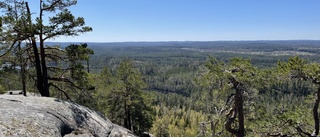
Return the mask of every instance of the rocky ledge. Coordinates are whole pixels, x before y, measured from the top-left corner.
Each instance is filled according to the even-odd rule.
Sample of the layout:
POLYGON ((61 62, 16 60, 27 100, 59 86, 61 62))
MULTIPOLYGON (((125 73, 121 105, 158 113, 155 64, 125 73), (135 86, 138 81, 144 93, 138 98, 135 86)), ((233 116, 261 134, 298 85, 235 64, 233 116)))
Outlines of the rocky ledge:
POLYGON ((20 95, 0 95, 0 136, 8 136, 31 137, 44 137, 48 136, 53 137, 71 137, 75 136, 90 137, 132 137, 134 136, 132 132, 111 122, 106 118, 98 114, 98 113, 87 108, 74 103, 53 98, 29 96, 28 98, 20 95))

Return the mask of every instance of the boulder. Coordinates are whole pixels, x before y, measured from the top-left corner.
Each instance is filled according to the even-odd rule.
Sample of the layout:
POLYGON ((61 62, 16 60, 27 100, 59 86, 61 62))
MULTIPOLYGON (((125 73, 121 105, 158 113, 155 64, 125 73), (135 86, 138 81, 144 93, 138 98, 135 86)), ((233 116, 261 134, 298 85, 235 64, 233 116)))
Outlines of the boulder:
POLYGON ((34 137, 72 137, 76 136, 85 137, 131 137, 135 136, 132 132, 122 127, 112 123, 111 121, 95 112, 83 106, 67 101, 60 100, 55 98, 42 97, 30 96, 26 97, 19 95, 0 95, 0 136, 34 137))

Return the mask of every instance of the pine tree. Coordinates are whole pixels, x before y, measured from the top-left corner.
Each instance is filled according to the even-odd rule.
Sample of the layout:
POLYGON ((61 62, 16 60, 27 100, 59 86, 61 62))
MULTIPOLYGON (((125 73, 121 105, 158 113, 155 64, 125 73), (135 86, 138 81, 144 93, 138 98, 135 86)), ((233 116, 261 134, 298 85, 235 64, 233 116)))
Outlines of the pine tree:
POLYGON ((4 0, 0 2, 0 7, 4 13, 1 17, 0 32, 0 40, 2 48, 7 51, 4 55, 9 52, 20 42, 24 41, 28 47, 27 49, 32 49, 31 55, 33 64, 36 70, 36 82, 37 88, 41 95, 49 97, 50 96, 49 87, 49 74, 47 66, 47 54, 48 50, 60 50, 56 49, 46 48, 45 41, 56 38, 60 36, 76 36, 85 32, 92 31, 92 27, 85 26, 84 18, 80 17, 74 17, 68 9, 71 6, 76 5, 77 1, 75 0, 39 0, 39 10, 38 14, 32 14, 30 7, 28 2, 23 0, 4 0), (51 17, 45 18, 44 13, 50 13, 46 15, 50 15, 52 13, 57 13, 51 17), (49 20, 47 25, 44 20, 49 20))
POLYGON ((244 93, 249 91, 255 84, 256 74, 256 68, 252 66, 252 65, 249 59, 235 58, 231 58, 227 64, 221 62, 214 58, 210 57, 208 61, 206 62, 206 66, 209 70, 209 75, 219 82, 222 81, 220 87, 223 88, 227 87, 236 92, 232 93, 227 100, 226 103, 229 109, 226 115, 227 119, 225 125, 225 129, 229 132, 238 137, 242 137, 245 136, 244 115, 244 93), (237 129, 235 129, 233 125, 237 120, 237 129))
MULTIPOLYGON (((106 93, 106 103, 100 102, 100 104, 106 105, 107 109, 106 114, 112 121, 127 128, 140 136, 144 132, 149 130, 152 125, 153 118, 152 109, 146 101, 145 95, 141 90, 146 86, 139 71, 135 69, 131 60, 124 59, 120 64, 112 78, 110 78, 111 74, 108 69, 104 69, 101 74, 105 78, 101 80, 106 84, 104 89, 106 93)), ((100 90, 99 94, 103 95, 100 90)))

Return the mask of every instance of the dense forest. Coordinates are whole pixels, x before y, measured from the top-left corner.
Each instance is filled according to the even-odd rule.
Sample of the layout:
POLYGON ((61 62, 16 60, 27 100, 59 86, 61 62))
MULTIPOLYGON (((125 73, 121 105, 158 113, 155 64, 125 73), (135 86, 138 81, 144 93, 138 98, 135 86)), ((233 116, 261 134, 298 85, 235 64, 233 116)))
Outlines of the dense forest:
POLYGON ((0 19, 0 92, 4 93, 10 90, 22 90, 25 96, 36 95, 47 97, 53 97, 78 103, 96 111, 107 117, 113 122, 130 130, 139 136, 146 136, 150 134, 159 137, 180 137, 235 136, 239 137, 248 136, 306 136, 310 137, 318 136, 320 127, 319 120, 320 86, 320 41, 304 40, 280 41, 217 41, 153 42, 84 43, 56 43, 47 41, 63 36, 76 36, 94 30, 86 25, 83 17, 76 17, 69 11, 69 7, 77 4, 77 0, 39 0, 38 14, 33 13, 27 0, 1 0, 0 5, 1 12, 0 19))
MULTIPOLYGON (((73 80, 85 78, 85 84, 90 90, 83 92, 70 90, 68 85, 64 83, 55 83, 59 88, 50 88, 51 96, 59 98, 72 100, 96 110, 107 116, 110 120, 131 130, 140 135, 148 132, 158 137, 173 136, 300 136, 316 136, 319 132, 319 120, 318 107, 320 98, 319 77, 320 72, 319 55, 320 41, 222 41, 218 42, 138 42, 116 43, 87 43, 88 47, 82 45, 83 49, 87 48, 92 49, 94 54, 89 54, 90 59, 81 59, 73 64, 80 63, 82 71, 75 71, 75 75, 84 77, 71 76, 73 80)), ((21 67, 18 60, 13 60, 12 56, 1 57, 2 64, 1 73, 1 91, 21 89, 21 67)), ((37 92, 33 79, 35 71, 31 67, 26 70, 28 75, 26 79, 28 92, 37 92)), ((69 61, 56 61, 53 66, 63 69, 70 66, 69 61)), ((70 43, 45 43, 49 45, 58 45, 62 48, 71 49, 70 43)))

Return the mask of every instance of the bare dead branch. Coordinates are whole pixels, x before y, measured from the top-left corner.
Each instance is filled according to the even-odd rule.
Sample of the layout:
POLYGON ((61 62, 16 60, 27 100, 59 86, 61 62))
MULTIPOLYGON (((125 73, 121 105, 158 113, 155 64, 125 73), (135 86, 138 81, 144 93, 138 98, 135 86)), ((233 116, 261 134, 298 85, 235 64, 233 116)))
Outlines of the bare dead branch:
POLYGON ((309 133, 303 130, 300 126, 296 126, 295 128, 301 136, 305 135, 309 137, 313 137, 312 134, 309 133))
POLYGON ((49 86, 52 86, 64 94, 67 99, 67 100, 71 100, 71 99, 67 93, 63 90, 61 89, 57 86, 52 83, 49 83, 49 86))
POLYGON ((23 54, 27 51, 33 48, 31 47, 27 47, 29 48, 24 48, 26 49, 22 50, 21 54, 23 54))
POLYGON ((59 70, 65 71, 69 70, 73 70, 75 68, 62 68, 50 66, 46 68, 50 69, 59 70))
POLYGON ((289 135, 281 133, 282 132, 276 132, 274 133, 267 133, 267 136, 282 137, 291 137, 289 135))
POLYGON ((76 88, 81 90, 84 89, 76 85, 71 81, 67 78, 61 77, 58 78, 54 77, 48 77, 48 80, 51 80, 60 82, 64 82, 68 83, 74 87, 76 87, 76 88))
POLYGON ((47 47, 43 49, 48 50, 54 50, 65 53, 67 52, 61 49, 62 48, 52 47, 47 47))
POLYGON ((57 58, 61 60, 66 61, 68 59, 66 57, 62 57, 54 54, 45 54, 46 57, 51 58, 57 58))
POLYGON ((13 48, 17 41, 16 39, 9 48, 10 49, 6 50, 6 52, 0 55, 0 58, 8 54, 13 48))

